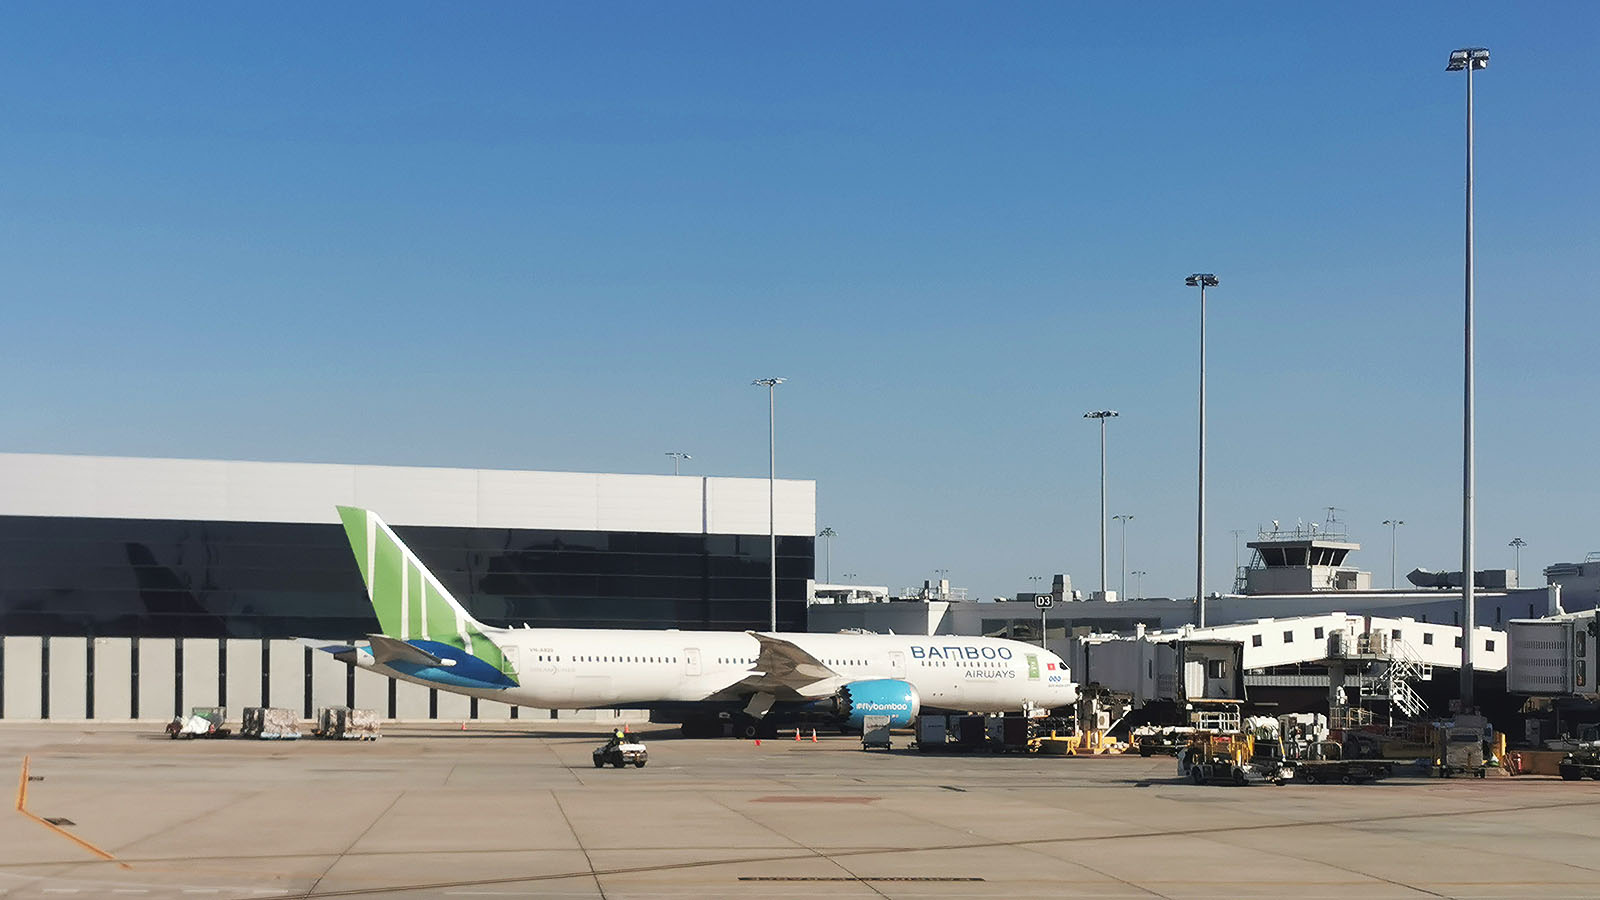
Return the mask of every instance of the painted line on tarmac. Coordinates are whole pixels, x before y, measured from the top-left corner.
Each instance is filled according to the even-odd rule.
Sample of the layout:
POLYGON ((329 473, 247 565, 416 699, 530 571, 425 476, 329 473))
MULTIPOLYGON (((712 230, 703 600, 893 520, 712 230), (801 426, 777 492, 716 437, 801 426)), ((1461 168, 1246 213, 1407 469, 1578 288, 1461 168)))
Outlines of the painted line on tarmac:
MULTIPOLYGON (((27 793, 29 778, 30 757, 25 755, 22 763, 15 809, 24 816, 36 822, 47 829, 69 840, 106 861, 118 861, 115 856, 82 838, 39 816, 26 809, 27 793)), ((120 867, 126 869, 132 868, 126 863, 119 862, 120 867)), ((44 889, 48 891, 54 891, 59 889, 44 889)))

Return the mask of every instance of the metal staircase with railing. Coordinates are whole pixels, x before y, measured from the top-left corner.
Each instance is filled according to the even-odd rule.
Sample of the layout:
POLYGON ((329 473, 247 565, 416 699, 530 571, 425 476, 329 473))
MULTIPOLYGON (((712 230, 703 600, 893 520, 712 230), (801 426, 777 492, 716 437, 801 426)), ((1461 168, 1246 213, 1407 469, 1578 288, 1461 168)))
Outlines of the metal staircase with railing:
POLYGON ((1373 647, 1371 651, 1383 654, 1385 658, 1380 672, 1373 678, 1363 679, 1358 692, 1362 700, 1387 700, 1392 711, 1397 711, 1407 718, 1416 719, 1424 717, 1428 710, 1426 702, 1412 683, 1432 679, 1431 665, 1421 662, 1412 648, 1403 641, 1386 639, 1382 642, 1382 648, 1373 647))

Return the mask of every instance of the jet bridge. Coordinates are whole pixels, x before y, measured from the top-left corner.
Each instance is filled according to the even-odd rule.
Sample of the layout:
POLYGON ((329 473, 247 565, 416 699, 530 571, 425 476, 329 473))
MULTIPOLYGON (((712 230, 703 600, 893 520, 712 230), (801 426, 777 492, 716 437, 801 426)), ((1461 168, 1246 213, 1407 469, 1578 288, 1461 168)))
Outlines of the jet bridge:
POLYGON ((1510 647, 1507 687, 1511 692, 1540 696, 1570 696, 1600 699, 1600 686, 1595 675, 1600 667, 1600 612, 1591 610, 1541 619, 1513 620, 1508 624, 1510 647))
POLYGON ((1093 675, 1080 676, 1081 683, 1097 685, 1101 689, 1130 696, 1136 708, 1152 701, 1245 700, 1245 689, 1242 645, 1235 640, 1155 634, 1127 638, 1099 635, 1073 641, 1076 671, 1092 671, 1093 675))
MULTIPOLYGON (((1462 628, 1410 619, 1363 616, 1335 612, 1312 616, 1256 620, 1201 629, 1190 626, 1171 631, 1136 630, 1132 635, 1100 634, 1074 639, 1071 651, 1080 682, 1130 694, 1137 705, 1160 701, 1187 701, 1197 699, 1230 699, 1223 682, 1235 676, 1224 667, 1217 669, 1218 679, 1191 678, 1206 646, 1236 645, 1240 700, 1247 686, 1329 687, 1331 696, 1337 668, 1345 673, 1338 686, 1355 690, 1355 696, 1340 699, 1393 699, 1404 710, 1421 703, 1395 684, 1428 679, 1434 667, 1458 668, 1462 628), (1328 668, 1328 673, 1273 674, 1270 670, 1307 665, 1328 668)), ((1507 667, 1506 633, 1482 626, 1473 631, 1475 665, 1481 671, 1499 671, 1507 667)))

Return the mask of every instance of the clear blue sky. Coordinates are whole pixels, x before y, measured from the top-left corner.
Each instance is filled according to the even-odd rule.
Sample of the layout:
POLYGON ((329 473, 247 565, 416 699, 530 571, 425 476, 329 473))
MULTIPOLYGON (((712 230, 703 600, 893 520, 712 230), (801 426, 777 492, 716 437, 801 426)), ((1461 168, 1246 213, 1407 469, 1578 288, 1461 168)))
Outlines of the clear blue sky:
POLYGON ((1147 595, 1192 593, 1197 302, 1183 275, 1213 270, 1224 282, 1210 297, 1210 590, 1229 587, 1233 530, 1341 508, 1379 585, 1388 583, 1387 517, 1402 517, 1399 569, 1459 565, 1463 81, 1443 68, 1451 48, 1489 45, 1494 64, 1478 77, 1480 564, 1510 565, 1509 539, 1525 537, 1524 571, 1600 548, 1597 261, 1600 257, 1599 5, 1591 4, 917 4, 9 4, 0 9, 0 269, 5 291, 1 448, 24 451, 634 472, 671 471, 665 450, 690 451, 692 474, 765 475, 766 402, 751 378, 779 374, 779 474, 817 480, 819 524, 835 527, 833 573, 902 588, 942 569, 981 596, 1028 590, 1027 576, 1067 571, 1082 590, 1097 587, 1098 435, 1083 411, 1113 407, 1110 513, 1130 513, 1128 568, 1148 570, 1147 595))

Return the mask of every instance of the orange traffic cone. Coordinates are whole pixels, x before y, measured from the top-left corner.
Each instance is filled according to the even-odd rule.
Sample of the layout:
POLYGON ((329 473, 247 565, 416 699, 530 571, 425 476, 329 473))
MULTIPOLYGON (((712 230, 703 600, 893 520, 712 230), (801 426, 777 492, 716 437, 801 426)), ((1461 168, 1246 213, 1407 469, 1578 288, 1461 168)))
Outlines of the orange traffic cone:
POLYGON ((754 745, 758 747, 759 747, 761 742, 759 737, 758 737, 754 739, 754 745))
POLYGON ((811 742, 816 743, 818 742, 816 729, 814 727, 811 732, 811 742))
POLYGON ((466 722, 464 719, 461 724, 461 729, 459 730, 466 731, 467 729, 466 722))
POLYGON ((801 731, 798 727, 795 731, 795 736, 794 740, 797 742, 801 741, 801 731))

